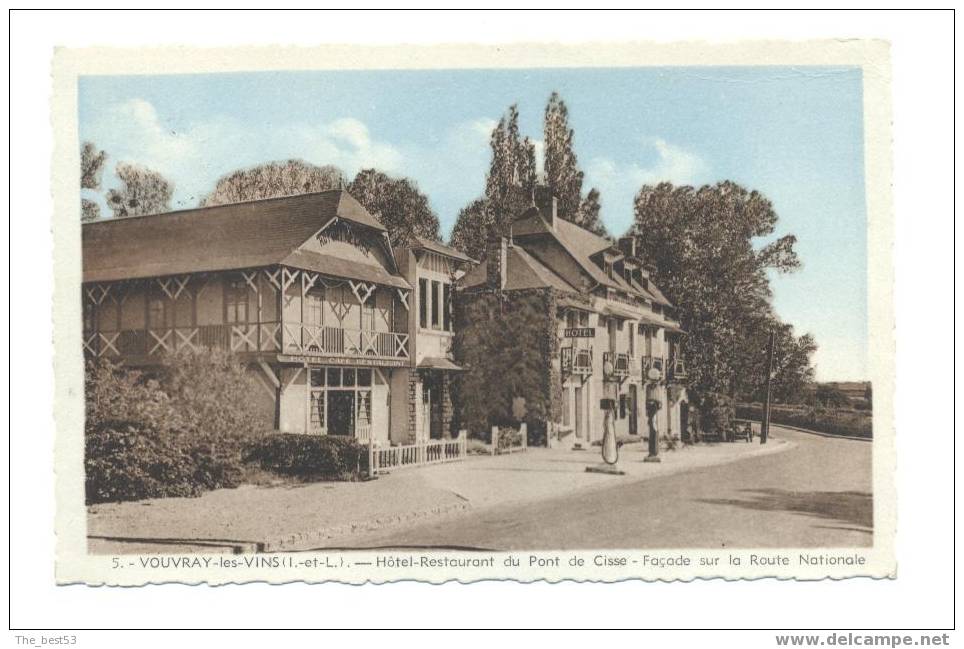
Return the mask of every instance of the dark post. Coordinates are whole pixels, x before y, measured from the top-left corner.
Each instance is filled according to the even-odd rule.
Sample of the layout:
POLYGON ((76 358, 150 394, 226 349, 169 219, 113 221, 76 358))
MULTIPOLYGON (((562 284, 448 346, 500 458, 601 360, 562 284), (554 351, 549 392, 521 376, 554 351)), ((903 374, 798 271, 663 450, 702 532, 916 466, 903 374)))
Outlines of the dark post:
POLYGON ((761 427, 761 444, 766 444, 768 437, 770 416, 771 398, 771 387, 775 334, 771 331, 769 335, 767 354, 766 395, 762 422, 761 427))

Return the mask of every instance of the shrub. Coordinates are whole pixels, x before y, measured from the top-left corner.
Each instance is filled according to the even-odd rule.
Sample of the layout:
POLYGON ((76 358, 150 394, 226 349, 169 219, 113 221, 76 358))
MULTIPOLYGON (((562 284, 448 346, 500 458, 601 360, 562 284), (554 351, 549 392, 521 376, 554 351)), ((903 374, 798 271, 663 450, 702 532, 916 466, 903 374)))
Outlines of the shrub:
POLYGON ((160 434, 129 423, 116 422, 111 425, 88 431, 86 436, 85 475, 86 500, 88 504, 162 497, 196 496, 207 490, 237 486, 241 473, 240 465, 216 452, 195 446, 185 433, 164 432, 160 434))
POLYGON ((735 413, 735 402, 731 397, 720 393, 708 393, 702 399, 699 405, 699 417, 700 429, 706 434, 725 434, 729 429, 735 413))
POLYGON ((177 353, 164 359, 161 367, 152 373, 128 369, 108 361, 90 362, 85 368, 85 483, 87 504, 175 496, 196 496, 206 490, 237 486, 243 473, 243 452, 253 433, 255 419, 249 400, 244 367, 230 355, 219 351, 177 353))
MULTIPOLYGON (((784 424, 835 435, 872 438, 872 414, 867 411, 844 409, 830 409, 806 407, 792 408, 771 406, 770 422, 776 424, 784 424)), ((741 404, 736 411, 739 418, 763 421, 763 404, 741 404)))
POLYGON ((522 444, 522 438, 521 431, 516 428, 504 426, 499 426, 498 445, 498 449, 501 450, 520 447, 522 444))
POLYGON ((353 438, 279 433, 267 435, 250 445, 244 459, 260 464, 261 468, 278 474, 291 476, 306 480, 331 479, 359 479, 368 473, 368 450, 353 438))

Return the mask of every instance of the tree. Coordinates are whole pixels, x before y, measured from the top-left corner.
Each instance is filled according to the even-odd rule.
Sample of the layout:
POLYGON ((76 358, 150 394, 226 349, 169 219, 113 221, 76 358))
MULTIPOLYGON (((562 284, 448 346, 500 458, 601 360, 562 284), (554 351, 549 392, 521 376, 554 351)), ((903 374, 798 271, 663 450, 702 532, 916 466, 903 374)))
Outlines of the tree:
POLYGON ((546 106, 544 116, 544 138, 545 146, 544 161, 545 183, 558 201, 558 210, 559 216, 604 237, 606 231, 599 218, 599 191, 593 187, 584 201, 582 194, 584 175, 579 168, 573 144, 574 134, 568 123, 568 108, 557 92, 553 92, 550 97, 546 106))
POLYGON ((834 385, 826 384, 819 384, 816 388, 814 398, 818 405, 827 408, 839 408, 848 407, 852 405, 850 400, 844 392, 834 385))
POLYGON ((415 237, 421 237, 440 241, 440 226, 438 217, 430 207, 427 196, 422 193, 415 182, 406 178, 393 178, 375 169, 364 169, 358 173, 347 189, 351 195, 355 198, 388 229, 392 245, 400 245, 413 242, 415 237))
POLYGON ((234 171, 221 177, 217 182, 212 192, 203 198, 200 203, 202 207, 284 196, 324 191, 345 186, 345 176, 341 170, 331 165, 317 166, 295 158, 290 160, 270 162, 234 171))
MULTIPOLYGON (((81 155, 80 184, 82 189, 91 190, 100 190, 103 172, 107 157, 107 153, 99 149, 91 142, 87 141, 82 144, 81 155)), ((85 198, 81 198, 82 221, 91 221, 100 218, 100 207, 95 201, 85 198)))
POLYGON ((452 245, 474 258, 481 260, 485 255, 485 243, 491 231, 507 234, 512 221, 531 205, 536 179, 535 148, 530 139, 521 137, 518 125, 518 111, 516 105, 512 105, 494 128, 490 138, 492 157, 486 179, 484 197, 476 200, 461 211, 453 230, 452 245))
POLYGON ((600 191, 593 187, 580 204, 578 221, 576 223, 598 235, 604 237, 608 234, 605 227, 602 223, 600 217, 601 206, 600 201, 600 191))
POLYGON ((84 222, 94 221, 100 218, 100 207, 96 202, 82 197, 81 202, 82 211, 81 214, 81 220, 84 222))
POLYGON ((173 192, 173 185, 159 173, 143 166, 127 163, 119 163, 115 171, 123 184, 123 189, 109 189, 106 200, 113 211, 115 217, 129 217, 170 211, 170 202, 173 192))
POLYGON ((81 151, 81 188, 99 190, 101 187, 102 176, 107 156, 106 152, 98 150, 96 146, 91 142, 87 141, 83 145, 81 151))
POLYGON ((477 260, 484 259, 487 240, 493 220, 491 213, 488 209, 488 204, 483 197, 475 200, 461 210, 451 235, 451 245, 460 250, 470 257, 477 260))
POLYGON ((757 249, 753 240, 773 234, 778 217, 770 201, 763 195, 727 181, 697 189, 688 186, 676 187, 668 183, 642 187, 634 200, 635 223, 629 232, 636 237, 639 254, 654 266, 653 279, 679 310, 680 320, 689 334, 683 337, 683 349, 689 361, 691 397, 698 406, 703 396, 715 393, 739 398, 759 393, 765 374, 765 350, 770 329, 777 333, 775 368, 781 389, 791 393, 813 378, 810 357, 817 347, 810 336, 795 337, 790 327, 780 322, 772 308, 768 271, 789 272, 801 265, 793 248, 796 238, 789 234, 757 249))

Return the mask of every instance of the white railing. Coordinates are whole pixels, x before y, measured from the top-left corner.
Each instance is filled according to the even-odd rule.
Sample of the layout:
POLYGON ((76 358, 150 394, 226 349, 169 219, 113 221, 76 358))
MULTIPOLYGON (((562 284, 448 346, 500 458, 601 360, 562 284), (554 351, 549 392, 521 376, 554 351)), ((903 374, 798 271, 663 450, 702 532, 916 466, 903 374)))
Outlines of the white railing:
POLYGON ((316 353, 327 355, 352 356, 371 356, 383 358, 408 358, 408 334, 397 332, 383 332, 371 330, 364 330, 285 322, 282 334, 284 351, 309 354, 316 353))
POLYGON ((404 445, 385 447, 378 447, 369 442, 369 471, 371 476, 392 470, 418 466, 422 466, 463 460, 467 454, 467 431, 462 430, 457 439, 430 440, 409 445, 404 445))
POLYGON ((520 439, 518 445, 510 442, 506 444, 500 444, 500 431, 498 426, 492 426, 491 431, 490 451, 492 455, 500 454, 509 454, 520 451, 526 451, 528 446, 527 441, 527 423, 521 423, 519 431, 520 439))

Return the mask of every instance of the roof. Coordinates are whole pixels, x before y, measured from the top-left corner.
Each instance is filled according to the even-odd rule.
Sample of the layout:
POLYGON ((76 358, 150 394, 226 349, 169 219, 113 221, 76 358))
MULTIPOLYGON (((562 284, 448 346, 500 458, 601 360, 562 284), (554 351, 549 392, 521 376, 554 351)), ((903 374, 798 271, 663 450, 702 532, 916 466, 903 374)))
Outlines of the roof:
POLYGON ((457 365, 449 359, 442 357, 426 357, 418 362, 417 367, 419 369, 432 369, 454 371, 465 371, 465 369, 457 365))
MULTIPOLYGON (((282 263, 334 217, 382 232, 386 229, 343 189, 238 203, 143 216, 87 222, 82 227, 83 282, 117 280, 265 266, 282 263)), ((338 273, 325 267, 322 272, 338 273)))
POLYGON ((469 257, 462 252, 454 248, 433 240, 423 237, 416 236, 416 244, 411 247, 414 249, 423 249, 444 256, 461 261, 470 262, 475 262, 477 261, 469 257))
MULTIPOLYGON (((519 246, 514 245, 507 248, 506 275, 505 290, 514 290, 536 288, 552 288, 571 293, 577 293, 576 289, 561 277, 519 246)), ((472 288, 487 283, 487 263, 483 262, 468 272, 462 279, 461 284, 463 288, 472 288)))
POLYGON ((278 263, 292 267, 350 279, 361 280, 401 288, 410 289, 411 285, 401 276, 391 274, 383 267, 377 263, 367 264, 306 250, 296 250, 278 263))
POLYGON ((639 316, 640 315, 621 309, 617 308, 611 305, 605 305, 602 310, 603 315, 619 318, 626 320, 635 320, 646 319, 639 316))

